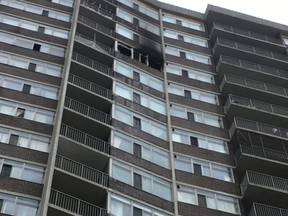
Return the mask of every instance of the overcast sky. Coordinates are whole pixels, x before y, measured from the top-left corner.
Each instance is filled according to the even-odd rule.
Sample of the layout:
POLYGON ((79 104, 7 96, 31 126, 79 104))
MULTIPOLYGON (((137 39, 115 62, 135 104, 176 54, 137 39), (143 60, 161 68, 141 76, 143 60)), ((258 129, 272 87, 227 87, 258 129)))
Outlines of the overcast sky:
POLYGON ((204 13, 208 4, 217 6, 236 11, 257 17, 283 24, 288 25, 288 0, 159 0, 171 4, 172 4, 199 12, 204 13))

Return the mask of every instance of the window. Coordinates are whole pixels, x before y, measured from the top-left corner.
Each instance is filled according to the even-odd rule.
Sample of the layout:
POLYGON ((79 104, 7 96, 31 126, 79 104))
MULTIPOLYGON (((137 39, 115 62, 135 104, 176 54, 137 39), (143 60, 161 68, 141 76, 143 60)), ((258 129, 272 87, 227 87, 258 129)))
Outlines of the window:
POLYGON ((141 157, 142 156, 141 145, 134 143, 133 144, 133 154, 138 157, 141 157))
POLYGON ((199 194, 197 195, 198 201, 198 205, 202 207, 206 207, 205 208, 207 207, 206 198, 204 195, 199 194))
POLYGON ((42 15, 48 17, 49 13, 49 11, 45 10, 43 10, 42 15))
POLYGON ((23 86, 22 92, 26 93, 30 93, 31 85, 25 84, 23 86))
POLYGON ((202 172, 201 165, 194 163, 193 165, 194 173, 200 175, 202 175, 202 172))
POLYGON ((182 21, 180 20, 176 20, 176 24, 180 26, 182 26, 182 21))
POLYGON ((190 142, 191 146, 197 146, 198 148, 198 139, 195 137, 190 136, 190 142))
POLYGON ((141 104, 141 100, 140 95, 134 92, 133 93, 133 101, 138 104, 141 104))
POLYGON ((142 216, 142 210, 140 208, 134 207, 133 208, 133 216, 142 216))
POLYGON ((191 92, 187 90, 184 90, 184 96, 187 98, 191 98, 191 92))
POLYGON ((186 58, 186 53, 181 51, 180 52, 180 58, 186 58))
POLYGON ((194 123, 195 120, 194 115, 195 114, 191 112, 187 112, 187 116, 189 121, 193 121, 194 123))
POLYGON ((2 168, 1 173, 0 175, 6 177, 10 177, 10 174, 12 169, 12 165, 3 164, 2 168))
POLYGON ((133 117, 133 126, 137 129, 141 130, 141 119, 136 117, 133 117))
POLYGON ((28 70, 35 71, 36 69, 36 64, 35 63, 31 63, 30 61, 28 68, 28 70))
POLYGON ((38 28, 38 32, 41 33, 43 33, 44 35, 45 31, 45 27, 39 26, 38 28))
POLYGON ((140 74, 138 72, 134 71, 133 72, 133 78, 135 81, 139 81, 140 83, 140 74))
POLYGON ((140 175, 136 173, 133 174, 134 182, 134 187, 136 187, 140 189, 142 189, 142 179, 141 175, 140 175))
POLYGON ((34 43, 33 48, 34 51, 40 51, 41 45, 39 44, 34 43))
POLYGON ((17 108, 16 116, 20 118, 24 118, 25 110, 26 109, 21 108, 17 108))
POLYGON ((182 35, 178 35, 178 40, 183 41, 184 41, 184 36, 182 35))
POLYGON ((182 76, 188 78, 188 71, 183 69, 182 70, 182 76))
POLYGON ((134 17, 133 18, 133 24, 136 24, 134 25, 139 26, 139 19, 134 17))
POLYGON ((9 144, 13 145, 17 145, 19 139, 19 135, 11 134, 9 141, 9 144))
POLYGON ((135 3, 133 3, 133 7, 134 9, 139 11, 139 5, 135 3))

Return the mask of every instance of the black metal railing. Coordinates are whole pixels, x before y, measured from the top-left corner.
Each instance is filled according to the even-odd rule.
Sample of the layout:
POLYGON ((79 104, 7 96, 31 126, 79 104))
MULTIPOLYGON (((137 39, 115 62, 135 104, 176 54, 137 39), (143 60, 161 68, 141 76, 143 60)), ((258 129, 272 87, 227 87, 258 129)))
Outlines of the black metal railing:
POLYGON ((61 124, 60 133, 62 135, 72 140, 82 144, 86 146, 94 149, 101 152, 108 154, 110 154, 110 147, 111 147, 110 143, 109 143, 98 138, 88 134, 64 124, 61 124))
POLYGON ((112 100, 113 98, 113 93, 112 91, 101 86, 95 83, 89 81, 85 79, 78 76, 74 75, 70 73, 68 79, 69 82, 74 84, 80 87, 90 91, 104 97, 112 100))
POLYGON ((109 177, 109 175, 93 168, 85 165, 81 163, 75 161, 63 156, 57 154, 56 159, 55 166, 60 169, 88 180, 104 186, 108 187, 109 177))
POLYGON ((72 99, 68 97, 65 98, 65 104, 64 102, 65 107, 69 108, 77 112, 92 118, 103 123, 111 125, 112 119, 111 115, 108 115, 108 114, 80 102, 72 99))
POLYGON ((69 195, 54 189, 51 189, 49 203, 69 211, 80 215, 91 216, 107 216, 107 210, 85 201, 69 195))

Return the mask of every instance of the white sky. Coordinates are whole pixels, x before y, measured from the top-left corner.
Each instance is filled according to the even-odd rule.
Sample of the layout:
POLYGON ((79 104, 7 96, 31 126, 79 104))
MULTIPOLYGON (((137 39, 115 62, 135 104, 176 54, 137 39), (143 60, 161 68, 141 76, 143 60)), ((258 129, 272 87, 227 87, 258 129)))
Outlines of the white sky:
POLYGON ((288 25, 288 0, 158 0, 164 2, 175 5, 195 11, 199 12, 204 13, 208 4, 209 4, 221 7, 253 16, 268 20, 283 24, 288 25))

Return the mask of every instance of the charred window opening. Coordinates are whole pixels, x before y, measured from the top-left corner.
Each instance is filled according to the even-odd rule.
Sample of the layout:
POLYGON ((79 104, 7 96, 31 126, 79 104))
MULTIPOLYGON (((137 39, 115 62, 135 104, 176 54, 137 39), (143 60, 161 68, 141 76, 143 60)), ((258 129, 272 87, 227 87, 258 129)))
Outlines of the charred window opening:
POLYGON ((134 48, 129 47, 126 45, 119 43, 118 42, 117 50, 122 54, 132 58, 137 61, 147 65, 148 66, 161 71, 163 67, 163 61, 156 58, 152 56, 150 56, 146 53, 134 48))

